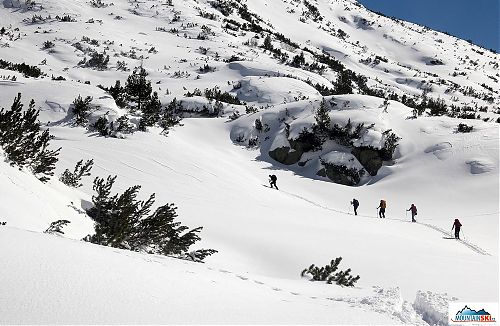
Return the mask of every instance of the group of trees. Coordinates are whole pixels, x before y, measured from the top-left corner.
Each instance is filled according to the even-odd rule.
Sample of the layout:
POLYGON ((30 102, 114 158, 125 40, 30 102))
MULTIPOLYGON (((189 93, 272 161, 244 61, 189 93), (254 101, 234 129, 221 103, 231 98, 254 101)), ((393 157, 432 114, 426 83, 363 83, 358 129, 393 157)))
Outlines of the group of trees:
MULTIPOLYGON (((142 115, 136 127, 131 124, 127 115, 122 116, 114 121, 109 121, 107 114, 101 116, 89 127, 103 136, 113 136, 119 133, 125 134, 133 132, 135 128, 141 131, 146 131, 147 127, 156 126, 162 127, 165 134, 170 127, 174 126, 180 123, 183 108, 181 103, 174 98, 168 105, 164 106, 159 99, 157 92, 153 92, 151 83, 147 78, 147 73, 143 67, 136 67, 128 77, 124 87, 118 79, 114 86, 107 88, 102 86, 98 86, 108 92, 113 98, 119 107, 129 109, 131 113, 142 115)), ((89 96, 83 98, 80 94, 73 102, 72 110, 74 115, 74 125, 87 126, 93 108, 91 104, 93 98, 89 96)))

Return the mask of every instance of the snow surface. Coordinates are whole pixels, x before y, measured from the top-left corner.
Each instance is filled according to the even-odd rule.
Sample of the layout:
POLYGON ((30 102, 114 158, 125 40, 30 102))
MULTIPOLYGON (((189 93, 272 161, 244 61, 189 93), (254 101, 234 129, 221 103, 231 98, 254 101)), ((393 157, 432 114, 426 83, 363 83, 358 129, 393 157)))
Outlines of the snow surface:
MULTIPOLYGON (((402 94, 422 94, 423 88, 450 104, 488 106, 481 116, 491 121, 422 116, 411 120, 412 109, 391 100, 385 109, 382 99, 357 94, 327 97, 332 123, 376 124, 356 145, 382 147, 382 132, 391 128, 401 139, 394 162, 384 165, 376 176, 367 178, 359 188, 336 185, 317 175, 319 155, 346 157, 346 148, 329 142, 321 152, 303 154, 304 166, 284 166, 269 158, 269 150, 288 145, 283 122, 290 123, 290 138, 312 125, 321 96, 305 80, 331 87, 338 74, 328 70, 322 75, 281 64, 259 48, 242 44, 257 35, 240 31, 231 36, 222 29, 222 15, 205 1, 173 1, 173 8, 155 0, 144 3, 117 1, 105 8, 94 8, 84 1, 44 1, 42 9, 28 10, 18 1, 4 1, 0 10, 0 25, 15 37, 0 35, 0 59, 38 65, 49 77, 34 79, 9 70, 0 70, 0 107, 8 108, 19 91, 26 106, 32 97, 41 111, 40 118, 55 136, 53 147, 62 147, 54 179, 43 185, 32 175, 9 165, 0 150, 0 222, 0 254, 4 261, 0 270, 0 324, 196 323, 295 324, 409 324, 444 323, 447 301, 498 301, 499 127, 490 120, 498 118, 498 56, 466 42, 420 26, 375 15, 353 1, 341 0, 317 2, 324 20, 320 25, 301 13, 306 9, 301 1, 248 1, 246 5, 264 19, 262 24, 305 46, 329 53, 353 70, 369 77, 368 84, 402 94), (97 246, 77 240, 92 232, 93 223, 84 213, 91 203, 93 176, 117 175, 115 193, 137 184, 142 186, 140 196, 156 193, 157 204, 172 202, 178 206, 179 221, 191 227, 204 226, 198 248, 213 248, 219 251, 203 264, 97 246), (245 106, 225 105, 225 113, 237 111, 244 116, 233 121, 223 118, 186 118, 165 137, 156 128, 122 138, 104 138, 81 127, 72 127, 71 102, 79 95, 93 97, 96 108, 91 118, 107 113, 113 119, 125 114, 98 85, 110 86, 119 78, 123 83, 131 71, 116 71, 117 60, 126 62, 130 70, 142 63, 164 105, 175 97, 194 110, 211 105, 204 97, 183 98, 185 92, 217 86, 236 95, 259 110, 245 115, 245 106), (306 281, 299 273, 313 263, 320 266, 341 255, 341 266, 362 277, 354 289, 306 281), (92 177, 83 180, 83 188, 71 189, 59 182, 56 177, 82 159, 95 159, 92 177), (72 45, 76 43, 110 54, 110 70, 100 71, 77 66, 84 54, 72 45), (70 220, 63 237, 40 233, 58 218, 70 220), (450 90, 454 83, 494 97, 492 102, 450 90), (454 217, 463 222, 462 241, 448 239, 454 217), (380 199, 387 199, 386 220, 377 219, 376 208, 380 199), (249 148, 234 140, 259 136, 259 148, 249 148), (417 223, 411 223, 406 211, 413 202, 418 208, 417 223), (279 191, 266 187, 268 174, 277 174, 279 191), (219 15, 218 22, 199 17, 197 8, 219 15), (206 40, 197 40, 203 24, 215 33, 206 40), (472 133, 455 132, 459 122, 474 126, 472 133), (77 22, 57 22, 53 16, 71 14, 77 22), (42 23, 30 24, 33 14, 53 17, 42 23), (375 55, 388 59, 377 64, 359 62, 375 55), (351 198, 360 200, 359 216, 352 215, 351 198), (332 35, 339 27, 349 35, 345 41, 332 35), (255 130, 256 118, 270 129, 261 133, 255 130), (52 51, 41 49, 46 39, 56 43, 52 51), (207 63, 216 71, 200 74, 199 68, 207 63), (157 27, 178 28, 178 33, 161 32, 157 27), (82 41, 82 35, 98 41, 98 46, 82 41), (232 55, 238 55, 243 61, 223 62, 232 55), (441 59, 445 65, 430 65, 431 58, 441 59), (50 75, 66 77, 66 81, 51 81, 50 75), (176 10, 181 20, 172 23, 176 10)), ((291 57, 301 52, 272 40, 291 57)), ((230 17, 243 22, 235 13, 230 17)))

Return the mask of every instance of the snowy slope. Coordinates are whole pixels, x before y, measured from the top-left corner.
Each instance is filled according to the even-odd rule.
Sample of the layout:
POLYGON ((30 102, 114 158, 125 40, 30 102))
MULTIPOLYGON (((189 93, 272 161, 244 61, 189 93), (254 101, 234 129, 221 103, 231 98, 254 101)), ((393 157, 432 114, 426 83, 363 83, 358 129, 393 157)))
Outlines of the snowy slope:
MULTIPOLYGON (((423 315, 441 316, 447 313, 446 301, 498 301, 499 128, 493 121, 498 118, 498 56, 467 42, 411 24, 375 15, 353 1, 317 1, 323 22, 312 22, 302 1, 247 1, 248 9, 262 18, 261 24, 308 48, 329 53, 351 69, 368 77, 368 85, 400 94, 418 94, 432 86, 427 95, 461 105, 486 106, 488 121, 424 116, 411 120, 412 109, 392 100, 385 111, 380 98, 356 94, 327 97, 339 104, 329 112, 333 121, 344 125, 347 120, 377 125, 367 141, 374 142, 383 130, 391 129, 402 138, 392 165, 384 165, 375 177, 366 178, 360 187, 341 186, 318 176, 316 154, 304 167, 282 165, 268 157, 269 149, 284 141, 282 120, 289 114, 292 134, 312 125, 321 96, 307 81, 332 87, 338 73, 328 70, 322 75, 280 63, 261 48, 243 44, 254 38, 261 46, 263 37, 251 32, 225 30, 222 14, 205 1, 173 1, 173 7, 159 1, 137 2, 116 1, 103 8, 92 7, 88 1, 46 1, 39 11, 23 10, 22 3, 6 1, 0 9, 0 26, 8 31, 0 37, 0 59, 38 65, 49 77, 28 79, 16 72, 0 69, 0 107, 8 108, 19 91, 26 105, 32 97, 41 111, 40 118, 56 137, 51 144, 62 148, 55 176, 82 159, 95 159, 92 177, 83 180, 83 188, 70 189, 54 178, 46 184, 8 164, 0 152, 0 220, 8 223, 0 228, 0 251, 6 262, 0 272, 0 323, 263 323, 424 324, 423 315), (92 222, 84 213, 91 203, 93 176, 118 175, 114 192, 141 184, 141 197, 156 193, 157 204, 172 202, 178 206, 179 221, 191 227, 203 226, 202 241, 194 247, 218 249, 205 265, 101 247, 41 233, 56 219, 71 220, 64 236, 77 240, 92 232, 92 222), (72 125, 71 103, 78 95, 92 96, 97 107, 91 118, 107 113, 113 119, 128 112, 116 106, 111 96, 95 85, 111 86, 117 78, 124 82, 131 71, 117 71, 117 61, 124 61, 130 70, 142 63, 165 105, 175 96, 193 107, 209 103, 203 97, 184 98, 185 91, 218 86, 259 109, 255 113, 245 114, 245 106, 225 105, 225 118, 186 118, 165 137, 155 128, 128 136, 124 139, 99 137, 96 133, 72 125), (362 276, 355 289, 314 283, 300 277, 300 272, 311 264, 324 265, 337 256, 343 256, 342 266, 362 276), (109 70, 100 71, 77 66, 85 55, 80 49, 91 48, 110 54, 109 70), (255 135, 254 122, 258 118, 270 126, 256 149, 235 142, 236 137, 255 135), (453 82, 493 97, 492 102, 450 89, 453 82), (454 217, 463 223, 462 242, 447 239, 454 217), (376 219, 376 208, 380 199, 388 200, 387 219, 376 219), (406 211, 412 202, 418 206, 417 224, 410 223, 406 211), (462 122, 475 127, 471 134, 456 133, 456 126, 462 122), (277 174, 279 191, 267 187, 268 174, 277 174), (355 196, 361 203, 358 216, 352 215, 349 203, 355 196), (204 40, 196 39, 205 24, 213 32, 204 40), (388 60, 377 64, 359 62, 378 55, 388 60), (76 22, 58 22, 54 16, 72 15, 76 22), (216 14, 217 21, 199 16, 199 10, 216 14), (235 109, 243 116, 231 122, 226 117, 235 109), (55 43, 54 49, 41 49, 47 39, 55 43), (216 69, 212 72, 199 73, 205 63, 216 69), (52 81, 50 75, 63 76, 67 81, 52 81), (431 59, 441 59, 445 65, 430 65, 431 59), (33 14, 47 19, 32 24, 33 14), (337 29, 345 31, 349 37, 339 39, 337 29), (234 54, 243 60, 223 62, 234 54), (456 287, 466 279, 469 286, 456 287)), ((301 52, 273 38, 273 45, 290 54, 290 58, 301 52)), ((335 157, 327 147, 323 154, 335 157)), ((230 18, 243 22, 234 12, 230 18)))

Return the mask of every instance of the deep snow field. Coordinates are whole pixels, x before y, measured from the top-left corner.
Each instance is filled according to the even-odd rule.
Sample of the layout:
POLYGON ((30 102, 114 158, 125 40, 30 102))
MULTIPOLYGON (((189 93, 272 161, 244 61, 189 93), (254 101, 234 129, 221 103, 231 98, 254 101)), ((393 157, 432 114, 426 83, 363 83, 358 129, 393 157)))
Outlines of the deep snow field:
POLYGON ((322 97, 305 79, 331 87, 337 73, 329 70, 322 75, 281 64, 258 48, 241 45, 255 33, 224 34, 220 21, 203 19, 196 8, 218 13, 207 1, 173 1, 173 7, 159 1, 131 2, 119 0, 104 8, 92 8, 87 1, 45 1, 40 11, 23 10, 23 3, 4 1, 0 9, 0 25, 19 37, 0 36, 0 59, 38 65, 49 77, 28 79, 18 72, 0 69, 0 76, 17 76, 0 79, 0 108, 8 108, 19 91, 25 105, 34 98, 41 120, 55 137, 51 146, 62 148, 53 178, 44 184, 29 172, 9 165, 0 149, 0 220, 8 223, 0 228, 0 324, 378 324, 447 325, 448 302, 498 302, 499 168, 498 83, 492 79, 499 56, 461 40, 414 25, 376 16, 351 1, 318 1, 317 6, 328 21, 350 34, 346 41, 331 36, 308 17, 305 22, 297 21, 304 4, 296 1, 247 1, 248 8, 262 17, 263 21, 299 44, 331 53, 349 68, 370 77, 369 83, 403 94, 421 94, 421 80, 433 75, 480 91, 482 82, 494 89, 492 102, 454 92, 445 92, 446 87, 434 83, 428 95, 458 104, 487 106, 488 121, 423 115, 413 120, 412 109, 392 100, 385 108, 381 98, 355 94, 326 96, 334 104, 329 113, 334 123, 375 123, 375 127, 361 142, 380 143, 383 130, 391 129, 401 138, 392 163, 383 165, 376 176, 366 176, 357 188, 336 184, 318 175, 318 156, 334 157, 332 146, 310 155, 304 166, 283 165, 270 158, 268 152, 283 143, 284 121, 291 124, 291 136, 314 123, 314 112, 322 97), (191 227, 204 226, 197 247, 218 249, 204 264, 104 247, 77 240, 93 232, 93 221, 84 213, 91 205, 93 177, 118 176, 112 192, 121 192, 132 185, 140 185, 143 199, 155 192, 157 204, 176 203, 180 222, 191 227), (119 138, 103 137, 82 127, 72 127, 71 103, 78 95, 94 97, 92 119, 107 112, 111 120, 128 112, 118 107, 111 96, 95 85, 111 86, 117 78, 124 82, 131 71, 116 71, 116 60, 124 60, 131 70, 142 62, 164 105, 175 96, 191 108, 212 104, 202 97, 184 98, 184 92, 218 85, 259 110, 245 115, 245 106, 224 104, 225 116, 215 118, 199 117, 185 118, 164 137, 158 127, 119 138), (353 289, 306 280, 299 273, 312 264, 323 266, 341 255, 341 269, 349 268, 361 278, 353 289), (71 46, 85 35, 99 40, 99 48, 112 53, 109 70, 100 71, 78 66, 83 54, 71 46), (95 160, 92 176, 84 179, 82 188, 72 189, 57 180, 61 173, 81 159, 95 160), (59 22, 53 19, 33 24, 22 21, 35 15, 71 14, 77 22, 59 22), (53 222, 62 219, 70 220, 63 237, 41 233, 53 222), (388 63, 368 67, 358 60, 374 53, 389 58, 388 63), (463 222, 462 241, 448 239, 454 218, 463 222), (381 198, 387 200, 387 219, 378 219, 376 208, 381 198), (208 40, 195 39, 204 23, 215 32, 208 40), (259 147, 249 147, 235 139, 259 136, 259 147), (417 223, 412 223, 407 210, 413 202, 418 208, 417 223), (236 54, 245 60, 228 63, 215 59, 215 52, 223 59, 236 54), (268 187, 269 174, 277 174, 279 191, 268 187), (258 134, 253 124, 259 118, 270 130, 258 134), (459 122, 474 126, 472 133, 457 133, 459 122), (354 217, 350 203, 353 197, 360 201, 359 215, 354 217), (207 62, 217 70, 199 75, 198 68, 207 62), (40 48, 46 39, 56 42, 52 53, 40 48), (180 28, 179 37, 155 27, 180 28), (444 59, 445 65, 428 65, 430 58, 444 59), (227 117, 237 110, 242 116, 233 121, 227 117), (133 58, 122 55, 132 49, 139 55, 133 58), (50 75, 66 77, 65 81, 52 81, 50 75), (181 20, 170 24, 176 9, 181 20), (199 46, 209 48, 207 56, 199 53, 199 46), (467 75, 450 76, 453 71, 467 71, 467 75), (368 26, 361 18, 379 22, 368 26))

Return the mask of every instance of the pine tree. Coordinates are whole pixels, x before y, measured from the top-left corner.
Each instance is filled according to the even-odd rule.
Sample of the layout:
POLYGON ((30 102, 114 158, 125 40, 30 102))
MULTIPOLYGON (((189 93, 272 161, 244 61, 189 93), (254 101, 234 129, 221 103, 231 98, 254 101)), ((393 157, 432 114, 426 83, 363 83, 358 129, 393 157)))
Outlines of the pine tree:
POLYGON ((339 73, 335 84, 335 89, 334 87, 335 94, 351 94, 353 93, 352 84, 351 72, 348 70, 344 70, 339 73))
POLYGON ((20 167, 29 166, 32 171, 42 182, 46 182, 53 173, 60 149, 49 150, 49 143, 53 136, 51 136, 48 129, 41 130, 41 126, 38 120, 39 111, 35 109, 35 102, 31 99, 28 109, 23 112, 23 105, 21 102, 21 93, 19 93, 9 110, 0 109, 0 144, 12 165, 16 165, 20 167))
POLYGON ((78 126, 85 126, 88 122, 88 118, 90 114, 90 103, 91 103, 93 99, 91 96, 87 96, 84 100, 80 94, 73 102, 73 108, 72 110, 75 117, 75 121, 74 124, 78 126))
POLYGON ((263 48, 266 50, 272 51, 273 50, 273 46, 272 44, 270 35, 267 35, 265 39, 264 38, 263 48))
POLYGON ((329 109, 328 111, 326 100, 323 98, 320 104, 320 107, 316 110, 315 115, 315 119, 317 128, 319 132, 325 134, 329 132, 331 121, 329 114, 329 109))
POLYGON ((123 134, 129 134, 133 133, 134 129, 134 124, 133 126, 130 122, 129 124, 129 119, 127 115, 123 115, 116 120, 116 132, 119 132, 123 134))
POLYGON ((142 111, 142 116, 139 123, 139 130, 146 131, 147 126, 153 126, 159 122, 161 113, 162 105, 158 97, 157 91, 153 93, 147 104, 143 106, 142 111))
POLYGON ((339 257, 331 261, 330 264, 323 267, 318 267, 313 264, 308 268, 304 269, 301 274, 302 277, 309 275, 312 281, 326 281, 328 285, 334 282, 338 285, 345 286, 353 286, 361 278, 358 274, 355 278, 350 274, 351 270, 350 268, 344 271, 337 271, 340 263, 343 257, 339 257))
POLYGON ((98 244, 136 251, 167 255, 173 255, 200 260, 217 251, 210 249, 203 249, 188 254, 188 250, 191 245, 200 240, 199 233, 203 227, 191 229, 175 220, 177 216, 175 205, 166 203, 152 212, 152 207, 155 201, 155 194, 151 195, 146 201, 138 201, 137 196, 141 187, 137 185, 129 188, 122 194, 111 195, 111 190, 116 178, 109 176, 106 180, 99 178, 94 179, 94 189, 98 194, 92 197, 93 207, 86 212, 95 222, 95 235, 87 236, 86 240, 98 244))
POLYGON ((44 232, 44 233, 53 234, 64 234, 64 232, 62 230, 63 227, 70 223, 70 221, 66 220, 58 220, 56 221, 51 223, 49 227, 44 232))
POLYGON ((83 163, 83 160, 78 161, 75 167, 73 172, 71 172, 67 169, 64 171, 59 180, 65 184, 71 187, 77 188, 82 186, 81 182, 81 178, 85 176, 90 176, 90 170, 92 169, 94 161, 91 159, 83 163))
POLYGON ((125 87, 126 92, 131 100, 137 103, 137 110, 141 111, 141 106, 149 97, 152 91, 151 82, 146 79, 147 73, 143 67, 139 67, 134 69, 133 73, 128 78, 125 87))

